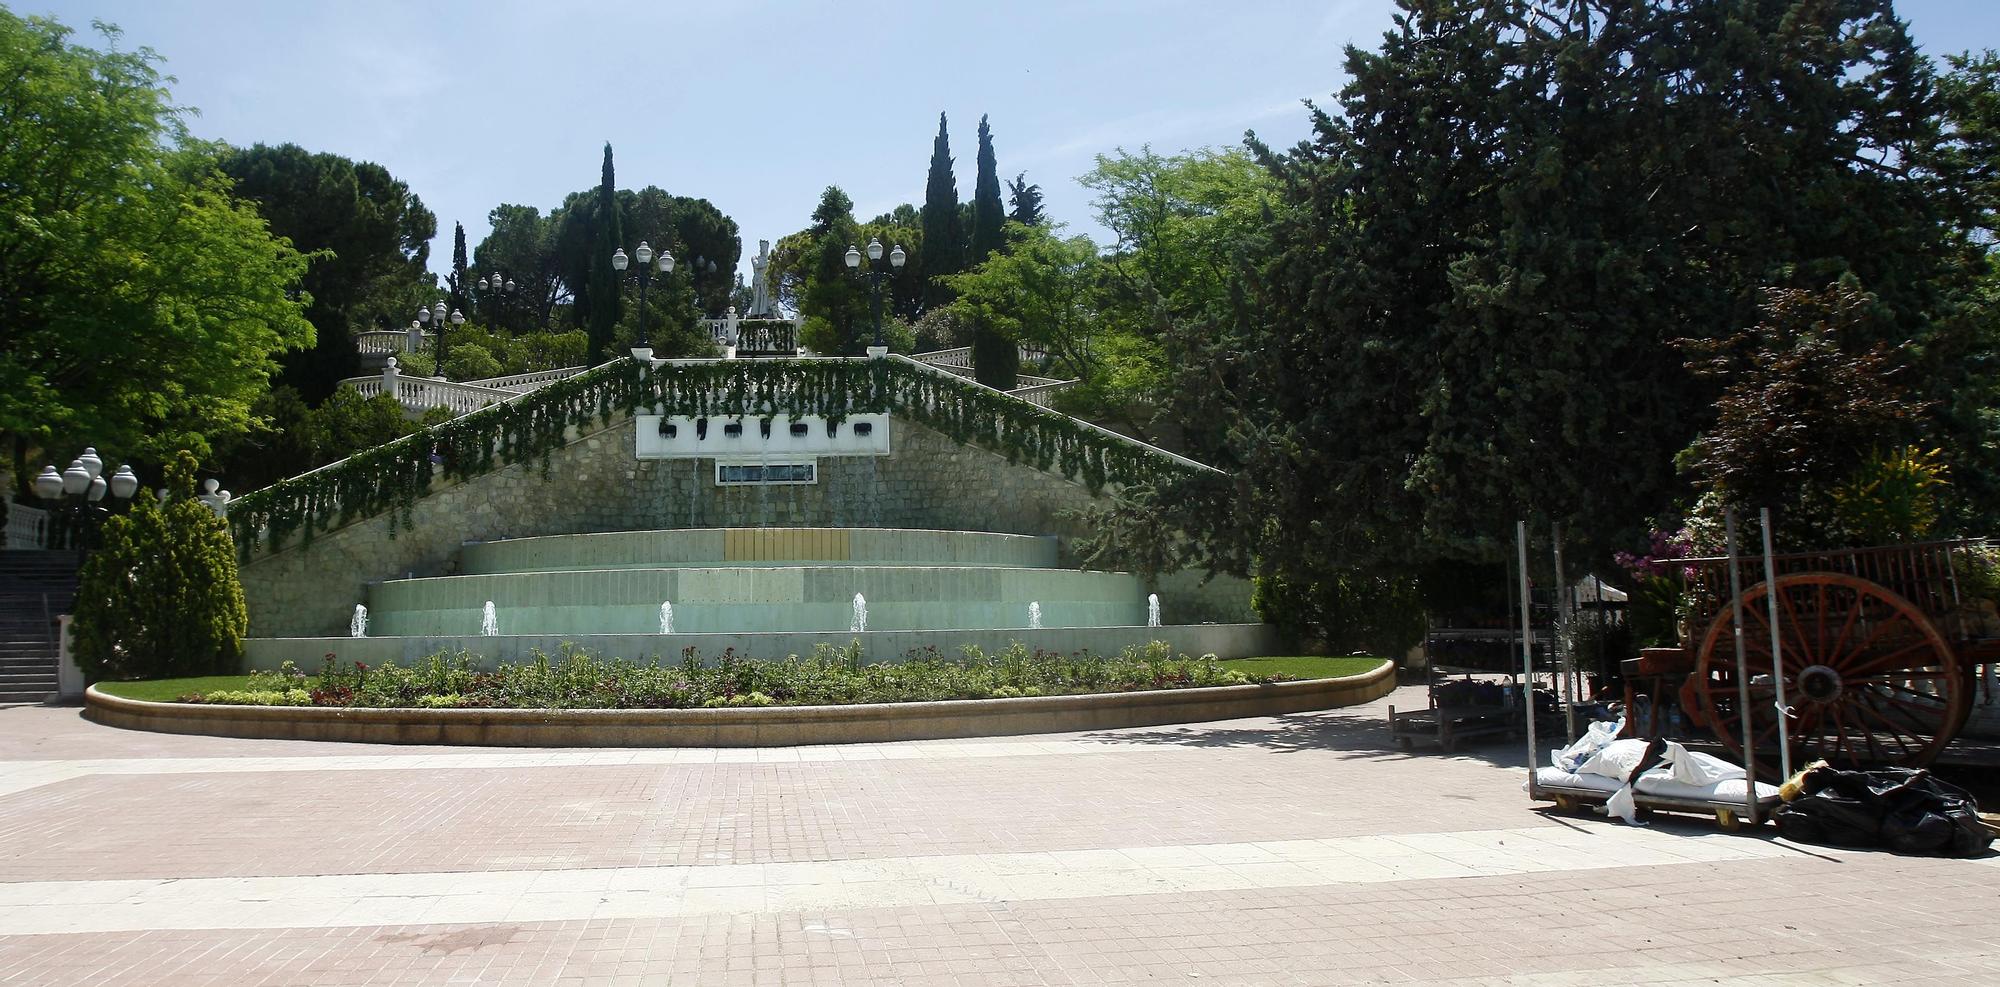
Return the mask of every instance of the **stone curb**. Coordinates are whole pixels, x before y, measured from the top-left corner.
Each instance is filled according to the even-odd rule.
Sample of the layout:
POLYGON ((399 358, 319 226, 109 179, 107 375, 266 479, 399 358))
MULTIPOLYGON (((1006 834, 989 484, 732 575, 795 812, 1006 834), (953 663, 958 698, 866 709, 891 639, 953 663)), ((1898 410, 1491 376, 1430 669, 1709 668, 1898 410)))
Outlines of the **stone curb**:
POLYGON ((1364 704, 1395 689, 1394 664, 1385 660, 1377 669, 1354 676, 1270 684, 1050 697, 794 707, 615 710, 465 709, 369 709, 203 705, 143 701, 110 696, 94 686, 86 691, 84 716, 96 723, 131 729, 244 738, 418 744, 544 747, 751 747, 862 743, 1066 732, 1265 716, 1364 704))

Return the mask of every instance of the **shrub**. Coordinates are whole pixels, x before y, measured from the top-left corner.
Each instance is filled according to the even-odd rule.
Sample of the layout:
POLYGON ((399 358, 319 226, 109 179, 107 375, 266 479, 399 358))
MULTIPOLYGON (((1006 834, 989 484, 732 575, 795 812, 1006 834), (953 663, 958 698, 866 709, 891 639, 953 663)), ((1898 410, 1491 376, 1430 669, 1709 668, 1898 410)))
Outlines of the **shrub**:
POLYGON ((290 668, 253 675, 249 689, 187 698, 189 702, 406 708, 719 708, 927 701, 1092 693, 1228 685, 1270 680, 1223 668, 1213 656, 1184 657, 1158 642, 1111 657, 1031 651, 1018 644, 990 656, 973 647, 950 659, 933 648, 910 653, 903 662, 866 664, 857 647, 819 646, 812 655, 765 662, 726 651, 705 665, 690 648, 679 662, 608 660, 586 650, 566 646, 553 656, 536 651, 533 659, 481 672, 470 653, 436 654, 411 666, 326 663, 311 681, 290 668))
POLYGON ((142 491, 130 512, 106 521, 101 548, 91 553, 81 572, 75 612, 74 641, 79 664, 89 679, 177 677, 232 673, 240 667, 247 612, 238 572, 236 551, 225 522, 194 497, 195 458, 184 450, 167 471, 168 502, 162 506, 142 491))

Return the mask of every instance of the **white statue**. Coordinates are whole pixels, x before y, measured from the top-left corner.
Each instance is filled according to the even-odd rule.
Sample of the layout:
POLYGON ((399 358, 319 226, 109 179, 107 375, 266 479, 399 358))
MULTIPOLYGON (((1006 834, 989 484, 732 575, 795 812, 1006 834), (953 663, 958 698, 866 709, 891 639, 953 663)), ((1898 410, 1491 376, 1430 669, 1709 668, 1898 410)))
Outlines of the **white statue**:
POLYGON ((769 250, 770 244, 768 240, 760 240, 760 253, 752 259, 753 271, 753 297, 749 310, 744 317, 753 319, 775 317, 775 311, 767 279, 767 269, 769 262, 769 250))

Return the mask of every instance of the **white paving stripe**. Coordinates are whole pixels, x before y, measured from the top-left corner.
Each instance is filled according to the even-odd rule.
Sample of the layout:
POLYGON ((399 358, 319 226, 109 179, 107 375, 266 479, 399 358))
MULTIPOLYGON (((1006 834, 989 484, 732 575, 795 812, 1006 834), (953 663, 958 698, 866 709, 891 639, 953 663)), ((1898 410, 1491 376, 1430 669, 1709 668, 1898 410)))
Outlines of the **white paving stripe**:
POLYGON ((965 743, 927 742, 771 748, 648 748, 601 750, 492 748, 445 754, 250 756, 0 761, 0 797, 46 785, 98 774, 142 775, 263 772, 473 769, 640 765, 763 764, 979 758, 1188 751, 1179 745, 1108 741, 1056 740, 965 743))
POLYGON ((1505 830, 1053 852, 912 856, 815 862, 549 870, 279 877, 0 883, 0 935, 143 931, 165 929, 258 929, 655 918, 730 913, 795 912, 1372 883, 1790 857, 1800 852, 1781 843, 1729 835, 1595 824, 1585 827, 1551 825, 1505 830))

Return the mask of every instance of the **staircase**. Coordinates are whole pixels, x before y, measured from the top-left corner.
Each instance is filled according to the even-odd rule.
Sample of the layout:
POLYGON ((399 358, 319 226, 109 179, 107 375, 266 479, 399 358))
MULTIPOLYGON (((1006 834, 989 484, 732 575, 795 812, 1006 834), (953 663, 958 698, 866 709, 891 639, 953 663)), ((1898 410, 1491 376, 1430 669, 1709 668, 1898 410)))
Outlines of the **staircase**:
POLYGON ((43 702, 57 691, 58 648, 56 616, 70 611, 74 602, 80 558, 75 551, 0 550, 0 705, 43 702))

